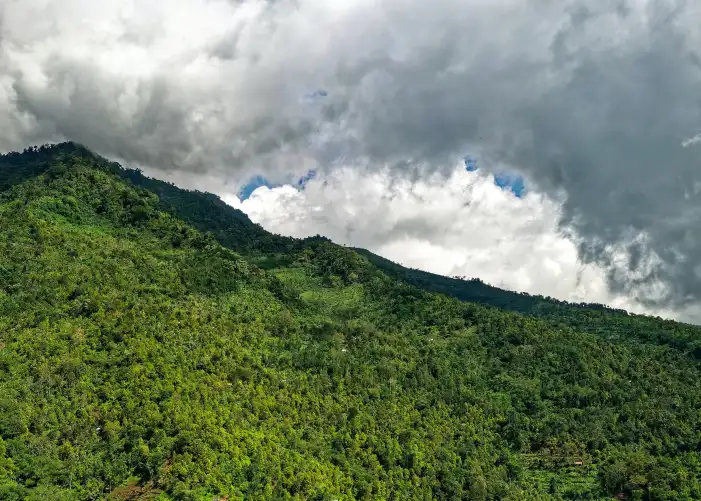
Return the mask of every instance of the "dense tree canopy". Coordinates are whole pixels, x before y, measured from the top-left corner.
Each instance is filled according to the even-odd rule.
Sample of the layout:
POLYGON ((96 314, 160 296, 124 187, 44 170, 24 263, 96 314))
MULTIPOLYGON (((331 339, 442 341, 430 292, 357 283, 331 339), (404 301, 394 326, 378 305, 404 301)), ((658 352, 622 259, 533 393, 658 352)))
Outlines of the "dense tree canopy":
POLYGON ((647 500, 701 499, 701 331, 696 327, 585 305, 574 305, 502 291, 475 282, 445 279, 381 262, 376 256, 335 245, 322 237, 298 240, 271 235, 211 194, 185 191, 102 159, 75 144, 64 143, 0 157, 0 500, 162 499, 435 500, 609 499, 613 496, 647 500))

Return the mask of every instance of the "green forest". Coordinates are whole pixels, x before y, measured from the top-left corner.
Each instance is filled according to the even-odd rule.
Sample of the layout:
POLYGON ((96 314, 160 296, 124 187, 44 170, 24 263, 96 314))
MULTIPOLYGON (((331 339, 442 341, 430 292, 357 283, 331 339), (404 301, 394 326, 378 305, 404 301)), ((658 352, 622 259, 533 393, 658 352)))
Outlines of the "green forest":
POLYGON ((500 290, 476 280, 451 279, 401 267, 367 251, 337 245, 320 236, 301 240, 270 234, 212 194, 184 190, 109 161, 72 142, 31 148, 0 156, 0 499, 9 501, 242 500, 350 501, 355 500, 701 500, 701 328, 587 304, 573 304, 500 290))

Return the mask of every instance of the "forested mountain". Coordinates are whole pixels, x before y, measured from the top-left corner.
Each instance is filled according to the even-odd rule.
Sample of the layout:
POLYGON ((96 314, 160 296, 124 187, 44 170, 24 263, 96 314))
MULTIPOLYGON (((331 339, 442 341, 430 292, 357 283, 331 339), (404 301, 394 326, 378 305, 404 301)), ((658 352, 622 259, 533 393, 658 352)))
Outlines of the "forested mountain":
POLYGON ((701 332, 697 327, 586 305, 575 305, 503 291, 475 282, 447 279, 400 267, 368 253, 338 246, 321 237, 299 240, 271 235, 211 194, 187 191, 121 167, 69 142, 0 156, 0 500, 160 499, 165 500, 259 499, 334 500, 506 500, 609 499, 676 500, 701 499, 701 332))
POLYGON ((478 279, 450 278, 419 270, 406 268, 374 254, 364 249, 354 249, 388 275, 428 291, 442 293, 466 301, 470 301, 549 320, 554 325, 563 324, 583 331, 595 333, 606 339, 613 340, 624 339, 631 340, 636 339, 647 343, 666 344, 690 353, 696 360, 701 360, 701 344, 700 327, 651 316, 631 314, 623 310, 611 308, 605 305, 588 303, 569 303, 552 298, 509 291, 488 285, 478 279))

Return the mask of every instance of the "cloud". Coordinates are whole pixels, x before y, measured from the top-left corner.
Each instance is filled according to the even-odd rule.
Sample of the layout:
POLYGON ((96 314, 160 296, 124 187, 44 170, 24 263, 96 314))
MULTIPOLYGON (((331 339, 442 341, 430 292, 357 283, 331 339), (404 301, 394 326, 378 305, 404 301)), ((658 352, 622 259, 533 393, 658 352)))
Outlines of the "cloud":
POLYGON ((693 146, 701 142, 701 133, 699 133, 694 136, 686 139, 682 141, 681 145, 684 149, 688 147, 693 146))
MULTIPOLYGON (((346 166, 360 172, 381 172, 397 185, 435 175, 450 177, 454 163, 469 151, 493 172, 518 172, 528 180, 529 189, 553 198, 566 195, 557 217, 558 228, 570 236, 582 261, 604 268, 611 293, 644 297, 649 304, 683 308, 701 298, 700 176, 698 150, 680 145, 701 126, 700 6, 683 0, 621 0, 617 2, 486 0, 295 1, 157 0, 146 2, 67 0, 6 0, 0 4, 0 149, 20 148, 30 143, 67 138, 80 141, 104 154, 149 167, 172 178, 221 186, 260 174, 276 185, 286 176, 310 171, 331 172, 346 166)), ((436 237, 433 227, 416 222, 428 238, 436 237)))
MULTIPOLYGON (((608 287, 607 271, 599 266, 579 261, 576 245, 560 232, 561 204, 547 196, 529 192, 520 197, 495 185, 493 175, 482 172, 467 172, 459 165, 447 177, 435 176, 416 182, 395 182, 390 172, 359 173, 356 169, 342 168, 325 177, 309 181, 302 192, 291 185, 258 188, 245 201, 232 194, 222 194, 225 201, 247 213, 253 220, 272 232, 298 237, 323 234, 340 243, 365 248, 408 266, 448 276, 479 277, 491 284, 509 289, 551 296, 575 302, 600 302, 633 311, 697 321, 701 318, 696 310, 678 311, 650 307, 629 296, 612 294, 608 287)), ((625 260, 627 255, 620 249, 611 249, 618 259, 625 260)))

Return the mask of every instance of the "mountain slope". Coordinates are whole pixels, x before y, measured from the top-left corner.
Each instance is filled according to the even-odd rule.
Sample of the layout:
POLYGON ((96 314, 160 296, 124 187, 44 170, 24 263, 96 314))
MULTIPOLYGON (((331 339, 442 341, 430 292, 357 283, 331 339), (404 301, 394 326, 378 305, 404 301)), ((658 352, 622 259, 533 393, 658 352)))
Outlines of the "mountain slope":
POLYGON ((124 169, 118 164, 97 156, 83 146, 70 142, 53 145, 46 145, 24 149, 23 153, 15 152, 0 156, 0 190, 5 189, 23 180, 44 172, 57 165, 81 161, 117 175, 138 187, 144 188, 157 195, 159 209, 181 219, 204 232, 211 232, 227 247, 243 250, 251 250, 264 245, 270 240, 280 243, 290 243, 291 239, 272 235, 250 221, 244 213, 229 206, 216 196, 208 193, 180 189, 170 183, 146 177, 138 169, 124 169))
POLYGON ((360 254, 318 238, 300 241, 264 234, 262 230, 206 195, 148 181, 79 149, 47 155, 42 168, 19 153, 12 165, 32 165, 25 171, 2 172, 7 182, 0 201, 0 499, 117 499, 126 492, 159 494, 163 499, 482 499, 605 499, 616 493, 644 499, 697 499, 701 497, 700 366, 685 346, 605 337, 570 327, 565 306, 559 322, 511 313, 427 292, 387 275, 360 254))
POLYGON ((630 314, 624 310, 614 309, 601 304, 583 303, 569 303, 548 297, 513 292, 493 287, 477 279, 466 280, 446 277, 419 270, 406 268, 363 249, 353 249, 365 257, 389 276, 416 286, 424 290, 448 295, 464 301, 469 301, 492 306, 526 315, 545 319, 556 325, 563 325, 594 333, 609 341, 614 341, 622 339, 670 346, 684 351, 701 361, 701 329, 697 326, 650 316, 630 314))
MULTIPOLYGON (((28 148, 22 153, 0 154, 0 188, 45 171, 55 164, 69 162, 76 158, 113 173, 135 185, 159 195, 158 208, 209 234, 223 246, 255 259, 256 264, 265 268, 289 261, 290 254, 328 239, 321 237, 298 240, 271 234, 249 220, 244 213, 229 206, 216 196, 211 194, 180 189, 172 184, 146 177, 138 170, 122 168, 119 164, 105 160, 79 145, 69 142, 56 145, 28 148)), ((701 335, 698 327, 658 318, 630 314, 598 304, 583 303, 575 304, 538 296, 504 290, 486 284, 478 280, 459 280, 403 267, 363 249, 354 249, 387 275, 425 290, 449 295, 464 301, 474 302, 545 319, 552 323, 594 333, 609 341, 624 339, 669 346, 683 350, 701 361, 701 335)))

